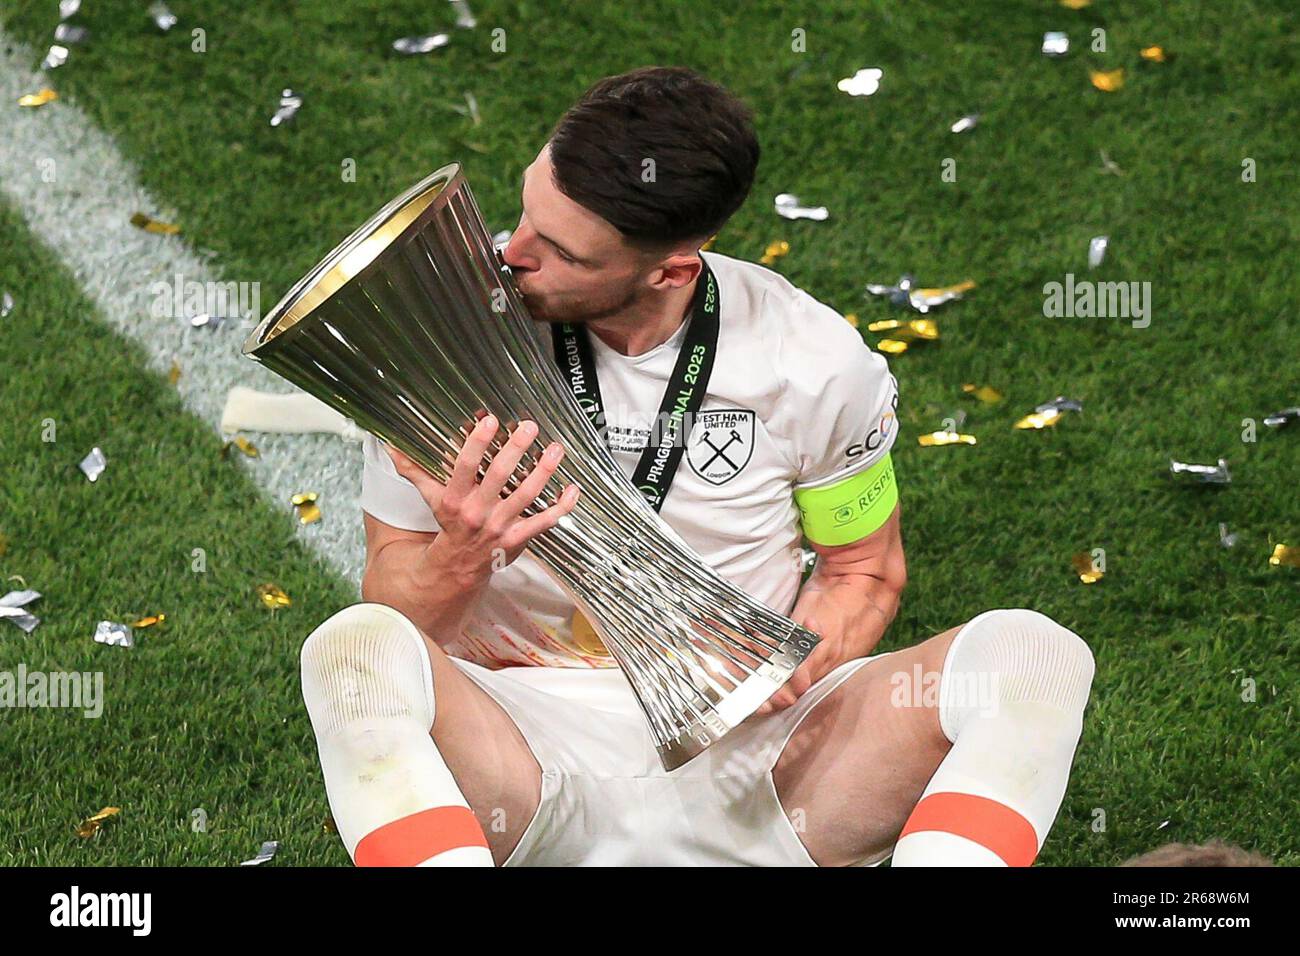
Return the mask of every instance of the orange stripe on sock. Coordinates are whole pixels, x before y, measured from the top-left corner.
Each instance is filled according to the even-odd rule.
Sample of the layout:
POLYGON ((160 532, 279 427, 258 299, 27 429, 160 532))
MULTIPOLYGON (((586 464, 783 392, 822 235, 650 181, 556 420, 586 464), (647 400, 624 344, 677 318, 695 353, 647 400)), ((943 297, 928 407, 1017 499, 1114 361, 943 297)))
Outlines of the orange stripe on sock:
POLYGON ((958 792, 935 792, 923 798, 907 820, 899 839, 911 833, 925 831, 942 831, 968 839, 992 851, 1011 867, 1030 866, 1037 855, 1038 846, 1036 833, 1027 819, 1004 804, 984 797, 958 792))
POLYGON ((427 809, 393 821, 368 834, 357 844, 354 854, 355 864, 360 867, 407 867, 414 866, 447 850, 468 846, 488 847, 486 837, 473 812, 468 807, 444 806, 427 809))

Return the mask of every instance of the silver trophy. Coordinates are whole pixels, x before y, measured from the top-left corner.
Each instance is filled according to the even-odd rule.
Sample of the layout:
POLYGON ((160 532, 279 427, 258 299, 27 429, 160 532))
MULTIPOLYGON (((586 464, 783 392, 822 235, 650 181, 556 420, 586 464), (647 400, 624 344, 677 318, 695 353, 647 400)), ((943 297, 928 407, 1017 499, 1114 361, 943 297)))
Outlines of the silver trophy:
POLYGON ((435 172, 384 206, 300 280, 248 337, 242 351, 412 458, 445 485, 465 437, 488 412, 502 422, 488 452, 495 456, 521 419, 535 420, 540 433, 506 485, 505 495, 517 489, 551 440, 562 443, 567 453, 539 499, 524 512, 533 515, 553 503, 569 482, 582 491, 574 510, 529 543, 528 550, 574 601, 624 672, 640 704, 665 769, 676 769, 737 726, 781 686, 817 644, 818 636, 760 603, 718 575, 666 525, 619 467, 563 380, 492 241, 458 163, 435 172))

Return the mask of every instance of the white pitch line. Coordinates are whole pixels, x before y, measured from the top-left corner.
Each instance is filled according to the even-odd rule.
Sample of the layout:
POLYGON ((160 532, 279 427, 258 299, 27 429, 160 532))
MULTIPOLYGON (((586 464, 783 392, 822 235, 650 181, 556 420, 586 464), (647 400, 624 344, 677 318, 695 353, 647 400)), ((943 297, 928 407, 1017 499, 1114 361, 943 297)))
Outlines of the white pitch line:
MULTIPOLYGON (((112 140, 66 97, 35 109, 18 107, 18 98, 48 85, 58 90, 57 70, 52 77, 36 69, 42 57, 14 40, 0 29, 0 193, 20 212, 35 235, 54 252, 81 285, 104 321, 143 348, 152 372, 165 376, 174 359, 183 371, 176 387, 186 408, 217 432, 227 391, 236 384, 274 393, 293 390, 286 381, 239 354, 246 330, 229 318, 216 329, 194 328, 183 318, 152 318, 155 282, 173 283, 177 273, 194 282, 258 281, 260 276, 222 276, 193 252, 181 237, 149 234, 129 224, 130 215, 140 211, 173 222, 172 210, 159 206, 139 184, 132 165, 122 156, 112 140), (54 182, 43 182, 44 160, 54 160, 54 182)), ((324 519, 307 527, 295 523, 298 537, 322 555, 335 571, 358 586, 364 565, 364 538, 359 501, 362 459, 361 447, 332 435, 250 434, 263 457, 251 460, 231 450, 275 506, 293 518, 292 494, 317 490, 324 519)), ((107 434, 96 439, 108 459, 108 473, 133 467, 133 451, 107 434)), ((6 322, 21 322, 23 303, 18 301, 6 322)), ((75 464, 89 449, 69 449, 66 460, 75 464)), ((75 51, 63 70, 76 69, 75 51)), ((178 489, 186 488, 185 475, 176 475, 178 489)), ((209 563, 220 560, 219 555, 208 553, 209 563)), ((275 302, 262 301, 264 311, 275 302)))

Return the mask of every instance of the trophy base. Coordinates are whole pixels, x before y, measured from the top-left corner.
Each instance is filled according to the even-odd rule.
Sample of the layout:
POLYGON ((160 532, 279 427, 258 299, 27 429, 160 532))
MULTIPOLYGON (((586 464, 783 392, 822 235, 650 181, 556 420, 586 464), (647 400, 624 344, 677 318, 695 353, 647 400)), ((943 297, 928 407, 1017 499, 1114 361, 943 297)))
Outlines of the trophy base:
POLYGON ((705 714, 704 718, 693 722, 675 738, 657 746, 657 752, 665 769, 671 771, 681 767, 723 737, 747 718, 786 683, 802 659, 783 654, 764 665, 761 671, 750 676, 705 714))

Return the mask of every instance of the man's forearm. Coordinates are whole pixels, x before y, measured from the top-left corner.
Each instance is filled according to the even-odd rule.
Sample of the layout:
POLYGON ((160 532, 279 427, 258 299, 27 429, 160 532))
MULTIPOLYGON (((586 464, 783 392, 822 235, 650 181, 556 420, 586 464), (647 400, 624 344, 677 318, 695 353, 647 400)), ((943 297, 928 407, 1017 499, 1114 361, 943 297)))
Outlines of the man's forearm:
POLYGON ((489 580, 468 579, 440 565, 430 550, 435 546, 416 541, 397 540, 385 545, 368 563, 362 581, 362 599, 385 604, 401 612, 440 646, 459 636, 470 616, 481 600, 489 580))
POLYGON ((818 574, 815 570, 801 592, 793 615, 798 619, 812 620, 822 626, 816 629, 824 638, 834 636, 849 650, 849 656, 864 656, 872 653, 896 615, 900 604, 901 590, 878 578, 863 574, 818 574))

